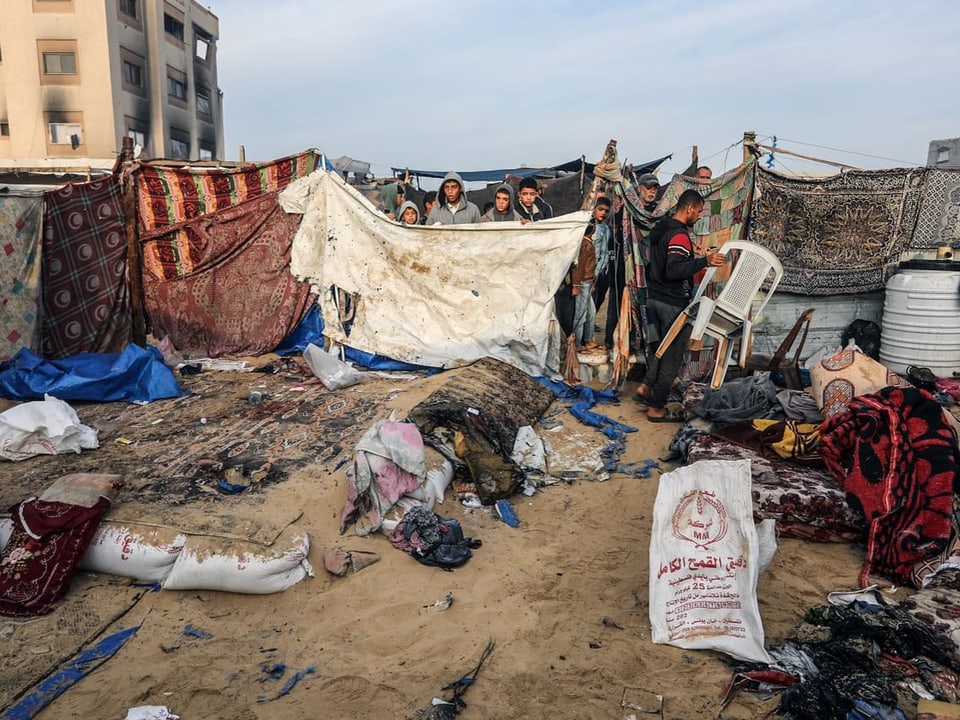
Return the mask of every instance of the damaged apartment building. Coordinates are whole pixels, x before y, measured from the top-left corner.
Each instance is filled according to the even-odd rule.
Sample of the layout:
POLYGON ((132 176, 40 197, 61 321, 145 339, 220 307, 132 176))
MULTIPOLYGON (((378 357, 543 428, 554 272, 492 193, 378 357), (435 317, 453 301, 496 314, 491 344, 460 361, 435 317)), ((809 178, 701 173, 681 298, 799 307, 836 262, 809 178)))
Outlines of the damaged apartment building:
POLYGON ((4 0, 0 9, 0 163, 5 173, 49 169, 110 167, 127 136, 141 159, 216 160, 224 158, 222 94, 218 86, 217 62, 218 18, 194 0, 4 0))

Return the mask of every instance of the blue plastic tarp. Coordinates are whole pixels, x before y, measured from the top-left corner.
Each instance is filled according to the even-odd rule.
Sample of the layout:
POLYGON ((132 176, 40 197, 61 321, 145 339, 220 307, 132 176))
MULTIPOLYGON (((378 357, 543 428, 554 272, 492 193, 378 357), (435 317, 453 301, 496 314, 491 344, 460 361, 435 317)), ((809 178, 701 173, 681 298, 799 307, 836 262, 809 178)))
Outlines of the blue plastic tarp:
POLYGON ((121 354, 83 353, 60 360, 46 360, 23 347, 8 361, 0 363, 0 396, 14 400, 39 400, 48 394, 65 401, 111 401, 148 402, 160 399, 178 397, 185 394, 170 368, 164 364, 161 353, 154 347, 143 348, 130 343, 121 354))
MULTIPOLYGON (((322 348, 325 346, 323 336, 324 324, 319 304, 314 304, 297 326, 281 343, 274 351, 278 355, 284 356, 302 353, 310 343, 322 348)), ((345 359, 367 369, 383 371, 406 371, 429 370, 436 372, 437 369, 412 364, 349 347, 345 347, 344 352, 345 359)))
POLYGON ((29 720, 77 682, 111 658, 141 626, 135 626, 117 632, 100 640, 93 646, 77 654, 58 670, 46 678, 14 705, 8 708, 0 718, 4 720, 29 720))

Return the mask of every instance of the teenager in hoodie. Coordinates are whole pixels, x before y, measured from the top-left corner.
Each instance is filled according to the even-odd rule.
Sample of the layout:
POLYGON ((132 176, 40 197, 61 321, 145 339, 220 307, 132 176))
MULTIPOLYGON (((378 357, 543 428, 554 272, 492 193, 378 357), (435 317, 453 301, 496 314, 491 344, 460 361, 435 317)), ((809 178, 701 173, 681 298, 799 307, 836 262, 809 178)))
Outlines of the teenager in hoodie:
POLYGON ((514 209, 514 192, 511 185, 504 183, 497 187, 495 193, 493 207, 481 217, 481 222, 494 222, 519 221, 520 219, 514 209))
POLYGON ((534 178, 524 178, 519 182, 518 197, 515 209, 521 220, 525 222, 532 222, 553 218, 553 208, 540 197, 538 183, 534 178))
POLYGON ((397 220, 403 224, 408 225, 420 225, 420 213, 415 203, 411 201, 404 201, 397 212, 397 220))
POLYGON ((450 172, 444 177, 438 197, 438 203, 431 211, 427 221, 427 225, 441 224, 445 225, 479 223, 481 218, 481 214, 478 207, 466 198, 462 179, 456 172, 450 172))

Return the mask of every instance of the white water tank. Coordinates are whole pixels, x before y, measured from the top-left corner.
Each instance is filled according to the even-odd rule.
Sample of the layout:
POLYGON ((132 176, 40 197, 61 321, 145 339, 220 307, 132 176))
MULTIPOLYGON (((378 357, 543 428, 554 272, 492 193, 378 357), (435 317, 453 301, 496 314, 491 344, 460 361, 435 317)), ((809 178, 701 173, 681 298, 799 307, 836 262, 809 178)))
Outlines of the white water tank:
POLYGON ((902 263, 886 285, 881 331, 880 362, 894 372, 905 375, 907 367, 912 365, 929 368, 937 377, 951 377, 952 373, 960 370, 960 262, 949 260, 910 260, 902 263))

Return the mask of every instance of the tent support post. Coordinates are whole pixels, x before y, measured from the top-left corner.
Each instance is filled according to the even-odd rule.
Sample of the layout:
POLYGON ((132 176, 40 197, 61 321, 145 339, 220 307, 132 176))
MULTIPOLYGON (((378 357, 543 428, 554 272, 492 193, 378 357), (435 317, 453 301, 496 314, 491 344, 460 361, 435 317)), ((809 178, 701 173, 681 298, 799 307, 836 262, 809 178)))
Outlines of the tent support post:
POLYGON ((139 346, 146 347, 146 325, 143 304, 143 289, 137 217, 136 191, 132 177, 128 171, 133 162, 133 140, 129 137, 123 137, 121 150, 122 168, 120 177, 121 187, 121 202, 125 219, 124 225, 127 248, 127 281, 131 304, 131 340, 139 346))

